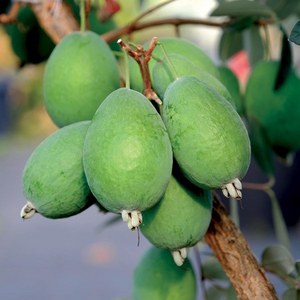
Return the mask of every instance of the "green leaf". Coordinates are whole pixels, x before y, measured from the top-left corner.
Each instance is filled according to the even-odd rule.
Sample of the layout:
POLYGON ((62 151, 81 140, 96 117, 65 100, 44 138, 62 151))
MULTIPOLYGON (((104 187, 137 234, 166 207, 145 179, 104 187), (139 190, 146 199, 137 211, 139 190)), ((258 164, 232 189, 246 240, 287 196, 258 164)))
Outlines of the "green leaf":
POLYGON ((264 46, 262 38, 260 34, 259 27, 254 25, 250 27, 250 28, 243 31, 243 41, 244 47, 247 53, 250 64, 252 67, 258 62, 264 58, 264 46))
POLYGON ((204 278, 212 279, 217 280, 223 280, 227 281, 229 280, 222 267, 220 263, 216 257, 215 256, 211 256, 205 260, 202 265, 202 274, 204 278))
POLYGON ((299 276, 300 274, 300 260, 296 260, 295 264, 295 268, 299 276))
POLYGON ((273 155, 271 147, 267 141, 267 137, 265 131, 259 122, 256 118, 248 114, 247 119, 249 135, 251 143, 251 148, 253 156, 259 167, 269 178, 274 178, 274 172, 273 155))
POLYGON ((224 16, 237 17, 254 16, 259 17, 276 18, 276 14, 272 11, 272 9, 265 5, 255 1, 232 1, 228 2, 223 2, 219 3, 219 5, 211 14, 211 16, 224 16))
POLYGON ((208 288, 206 292, 207 300, 227 300, 226 291, 225 289, 219 288, 213 286, 213 287, 208 288))
POLYGON ((262 254, 262 266, 276 273, 284 275, 288 275, 292 273, 293 272, 295 267, 294 264, 294 260, 291 254, 287 248, 285 246, 281 245, 273 245, 275 246, 270 246, 265 249, 262 254))
POLYGON ((227 300, 238 300, 236 292, 233 286, 232 285, 231 283, 229 287, 226 291, 226 294, 227 300))
POLYGON ((280 65, 276 79, 274 90, 279 90, 285 81, 292 67, 292 52, 290 43, 288 39, 288 37, 285 31, 281 25, 282 36, 281 57, 280 61, 280 65))
POLYGON ((289 41, 295 43, 295 44, 300 45, 300 19, 294 26, 290 34, 289 41))
POLYGON ((281 209, 279 205, 278 200, 273 190, 269 189, 270 190, 266 190, 266 191, 270 198, 272 207, 272 214, 274 227, 277 238, 280 243, 288 249, 290 249, 290 244, 288 232, 285 221, 284 220, 281 209))
POLYGON ((226 61, 228 59, 233 55, 243 49, 242 34, 241 32, 237 31, 230 31, 224 30, 219 43, 219 57, 220 57, 222 61, 226 61))
POLYGON ((294 288, 290 288, 286 290, 282 296, 282 300, 299 300, 300 298, 300 291, 294 288))
POLYGON ((278 18, 282 20, 293 14, 299 5, 299 0, 268 0, 264 3, 268 6, 273 9, 273 10, 277 15, 278 18))

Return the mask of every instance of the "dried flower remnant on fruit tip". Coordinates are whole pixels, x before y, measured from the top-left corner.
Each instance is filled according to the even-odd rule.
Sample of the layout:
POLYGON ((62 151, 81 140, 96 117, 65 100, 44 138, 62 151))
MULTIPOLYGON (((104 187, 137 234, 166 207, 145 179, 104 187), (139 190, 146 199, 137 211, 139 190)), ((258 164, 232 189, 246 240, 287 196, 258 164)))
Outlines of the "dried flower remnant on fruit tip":
POLYGON ((176 264, 176 265, 181 266, 183 265, 184 261, 187 256, 187 252, 186 248, 182 248, 174 251, 171 251, 173 258, 176 264))
POLYGON ((131 211, 125 210, 123 210, 121 214, 124 222, 127 222, 128 228, 133 231, 142 223, 142 215, 140 211, 136 210, 131 211))
POLYGON ((153 37, 147 50, 145 51, 143 46, 139 44, 135 46, 135 50, 133 50, 130 46, 126 44, 120 39, 117 42, 121 47, 122 50, 127 52, 129 56, 131 56, 138 64, 140 69, 144 87, 143 88, 144 92, 143 93, 150 101, 154 101, 161 106, 162 102, 153 89, 152 86, 150 75, 149 66, 149 62, 152 56, 152 53, 155 47, 156 47, 157 37, 153 37))
POLYGON ((27 201, 27 203, 22 209, 20 215, 22 219, 28 219, 32 217, 37 211, 34 205, 29 201, 27 201))
POLYGON ((242 199, 242 195, 241 191, 242 189, 242 185, 239 179, 237 178, 232 181, 232 182, 227 184, 221 188, 224 196, 228 198, 230 197, 234 198, 238 200, 240 200, 242 199))

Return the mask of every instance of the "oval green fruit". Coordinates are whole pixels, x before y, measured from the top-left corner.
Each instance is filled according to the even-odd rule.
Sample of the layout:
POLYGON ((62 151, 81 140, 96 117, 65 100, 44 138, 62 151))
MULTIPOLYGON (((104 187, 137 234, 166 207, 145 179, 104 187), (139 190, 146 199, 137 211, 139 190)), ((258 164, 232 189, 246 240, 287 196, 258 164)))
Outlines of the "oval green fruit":
POLYGON ((47 62, 44 77, 44 99, 47 111, 55 124, 60 127, 80 121, 92 119, 97 109, 102 102, 111 92, 120 87, 120 78, 117 61, 106 42, 98 35, 92 32, 87 31, 85 32, 74 32, 66 36, 55 48, 47 62))
POLYGON ((241 198, 241 184, 239 180, 243 178, 248 169, 250 162, 250 144, 248 134, 243 122, 238 114, 232 106, 223 96, 205 82, 194 76, 183 76, 171 84, 167 89, 165 93, 163 105, 163 119, 166 125, 170 138, 175 158, 185 175, 194 183, 200 187, 207 189, 214 189, 221 188, 225 196, 231 196, 237 198, 241 198))
POLYGON ((45 217, 54 219, 70 217, 81 212, 94 203, 92 199, 89 187, 87 183, 83 167, 82 155, 85 136, 91 121, 82 121, 65 127, 58 130, 44 140, 34 151, 26 163, 23 173, 22 185, 23 193, 29 202, 21 211, 21 217, 26 219, 32 216, 36 211, 45 217))
POLYGON ((285 81, 279 90, 274 90, 275 82, 279 67, 279 61, 264 61, 255 66, 248 80, 245 93, 245 107, 247 118, 255 118, 263 129, 268 143, 279 156, 285 157, 291 152, 297 151, 300 147, 300 103, 299 99, 300 89, 300 81, 294 70, 290 71, 285 81))
POLYGON ((174 258, 177 265, 181 265, 186 257, 181 254, 187 252, 185 248, 194 246, 203 238, 209 226, 212 214, 212 199, 210 191, 201 189, 194 186, 191 189, 191 184, 187 185, 185 181, 181 177, 176 179, 173 175, 162 199, 153 207, 143 213, 143 222, 140 226, 141 231, 148 241, 158 248, 171 250, 174 258))
MULTIPOLYGON (((173 53, 169 53, 168 56, 175 70, 176 74, 178 78, 187 75, 192 75, 204 80, 209 84, 221 94, 235 107, 235 104, 229 92, 225 86, 215 77, 189 60, 185 57, 181 55, 173 53)), ((162 58, 160 62, 158 62, 154 65, 152 73, 153 75, 153 87, 155 91, 161 99, 163 99, 165 91, 169 85, 171 83, 175 80, 174 76, 171 71, 168 63, 165 58, 162 58)))
POLYGON ((142 257, 139 261, 134 271, 133 280, 133 300, 196 300, 197 296, 197 286, 195 273, 193 267, 188 258, 187 257, 182 267, 178 267, 174 262, 170 251, 156 248, 152 246, 142 257))
MULTIPOLYGON (((159 39, 167 53, 175 53, 184 56, 192 62, 212 75, 218 78, 219 76, 217 67, 209 56, 199 47, 195 44, 187 40, 181 38, 175 37, 165 37, 159 39)), ((132 88, 140 92, 143 92, 143 83, 141 75, 138 64, 135 62, 133 58, 129 58, 130 66, 130 72, 131 84, 132 88)), ((151 55, 161 59, 164 55, 159 45, 157 45, 151 55)), ((152 69, 156 61, 152 58, 149 62, 149 67, 151 78, 152 80, 152 69)), ((150 42, 149 41, 143 45, 145 50, 149 48, 150 42)))
POLYGON ((128 227, 132 229, 138 226, 141 221, 141 211, 148 209, 158 202, 165 191, 171 176, 172 166, 172 151, 170 141, 162 119, 148 99, 143 95, 135 91, 125 88, 120 88, 109 95, 96 112, 86 136, 84 147, 84 167, 89 185, 94 195, 103 206, 109 211, 122 214, 123 220, 128 222, 128 227))

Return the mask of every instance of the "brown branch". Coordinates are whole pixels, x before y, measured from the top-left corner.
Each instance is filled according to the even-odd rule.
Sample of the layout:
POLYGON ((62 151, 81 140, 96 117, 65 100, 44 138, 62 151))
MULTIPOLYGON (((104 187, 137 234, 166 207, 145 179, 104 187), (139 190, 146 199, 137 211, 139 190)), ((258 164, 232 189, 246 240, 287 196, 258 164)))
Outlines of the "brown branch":
POLYGON ((172 25, 176 26, 183 25, 199 25, 219 27, 225 27, 232 23, 232 21, 222 22, 214 22, 206 20, 194 19, 171 18, 162 19, 140 23, 131 23, 121 28, 117 28, 100 36, 108 43, 114 40, 123 35, 131 34, 133 32, 145 29, 146 28, 165 25, 172 25))
POLYGON ((80 30, 78 22, 74 16, 72 9, 66 4, 62 2, 60 8, 53 14, 53 10, 49 4, 49 3, 30 4, 30 6, 36 15, 40 25, 51 38, 55 42, 53 43, 58 43, 63 37, 74 31, 80 30))
POLYGON ((254 255, 250 249, 249 245, 239 229, 230 218, 228 213, 217 195, 214 194, 213 212, 211 224, 205 236, 205 240, 213 251, 215 255, 219 260, 224 270, 235 288, 238 298, 242 300, 274 300, 278 299, 276 292, 273 286, 258 263, 254 255))

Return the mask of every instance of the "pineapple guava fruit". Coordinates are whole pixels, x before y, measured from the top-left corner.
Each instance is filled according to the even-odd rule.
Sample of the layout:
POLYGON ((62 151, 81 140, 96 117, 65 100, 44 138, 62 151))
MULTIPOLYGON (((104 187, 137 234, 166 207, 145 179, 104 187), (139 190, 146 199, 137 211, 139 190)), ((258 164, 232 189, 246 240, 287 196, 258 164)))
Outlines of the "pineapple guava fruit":
POLYGON ((23 184, 23 193, 28 201, 21 211, 21 217, 25 219, 30 218, 36 211, 45 217, 54 219, 70 217, 81 212, 94 203, 94 199, 91 194, 86 179, 83 167, 82 155, 85 136, 91 121, 82 121, 65 127, 58 130, 44 140, 34 151, 26 163, 23 173, 22 186, 23 184))
POLYGON ((175 178, 173 175, 162 199, 153 207, 143 213, 143 222, 140 226, 141 231, 146 238, 155 246, 162 249, 169 249, 172 253, 176 264, 181 266, 186 256, 186 248, 191 247, 198 243, 204 236, 209 226, 212 214, 212 201, 211 192, 186 183, 187 180, 183 177, 175 178))
POLYGON ((183 172, 193 183, 202 188, 207 189, 222 189, 225 196, 240 199, 242 195, 240 191, 242 187, 240 181, 247 172, 250 162, 250 144, 248 134, 243 122, 238 114, 232 106, 224 97, 204 81, 194 76, 184 76, 170 84, 165 93, 163 104, 163 119, 167 127, 175 158, 183 172))
MULTIPOLYGON (((229 92, 225 86, 215 77, 186 58, 178 54, 170 53, 168 56, 175 70, 177 76, 180 77, 186 75, 193 75, 205 81, 218 91, 221 94, 235 107, 235 104, 229 92)), ((163 99, 165 91, 170 83, 175 80, 174 76, 171 71, 168 63, 165 58, 162 58, 161 62, 158 62, 154 65, 152 73, 153 75, 153 87, 156 92, 161 99, 163 99)))
POLYGON ((120 88, 109 95, 100 106, 95 115, 88 130, 84 146, 84 167, 89 185, 94 195, 103 206, 108 210, 115 213, 120 213, 130 229, 138 227, 142 220, 141 211, 148 209, 158 202, 165 191, 171 176, 172 166, 172 151, 170 141, 164 124, 160 116, 147 98, 138 92, 125 88, 120 88))
POLYGON ((284 83, 278 90, 274 90, 275 82, 279 67, 279 61, 263 61, 255 66, 248 80, 245 93, 245 108, 248 121, 253 117, 263 130, 266 138, 266 142, 278 156, 285 158, 290 154, 300 149, 300 104, 299 100, 300 86, 300 81, 293 68, 289 73, 284 83))
POLYGON ((64 37, 60 43, 56 46, 47 63, 44 75, 44 99, 47 111, 55 124, 60 127, 83 120, 91 120, 93 116, 100 104, 111 92, 120 87, 120 78, 117 61, 106 42, 98 34, 88 31, 84 32, 74 32, 64 37))
POLYGON ((159 249, 153 246, 141 257, 134 271, 132 293, 133 291, 133 300, 196 300, 197 296, 197 286, 195 273, 193 267, 188 258, 187 257, 182 267, 178 267, 174 262, 170 251, 159 249))
MULTIPOLYGON (((164 37, 159 39, 167 53, 175 53, 184 56, 192 62, 212 75, 218 78, 219 76, 217 67, 209 56, 199 47, 195 44, 187 40, 181 38, 175 37, 164 37)), ((143 90, 143 83, 141 75, 138 65, 131 56, 129 60, 130 64, 130 72, 131 84, 132 88, 140 92, 144 91, 143 90)), ((156 57, 160 59, 164 56, 160 46, 156 46, 152 54, 156 57)), ((152 69, 156 61, 154 58, 149 61, 149 68, 151 77, 152 79, 152 69)), ((148 42, 144 44, 144 48, 148 49, 150 42, 149 40, 148 42)))

